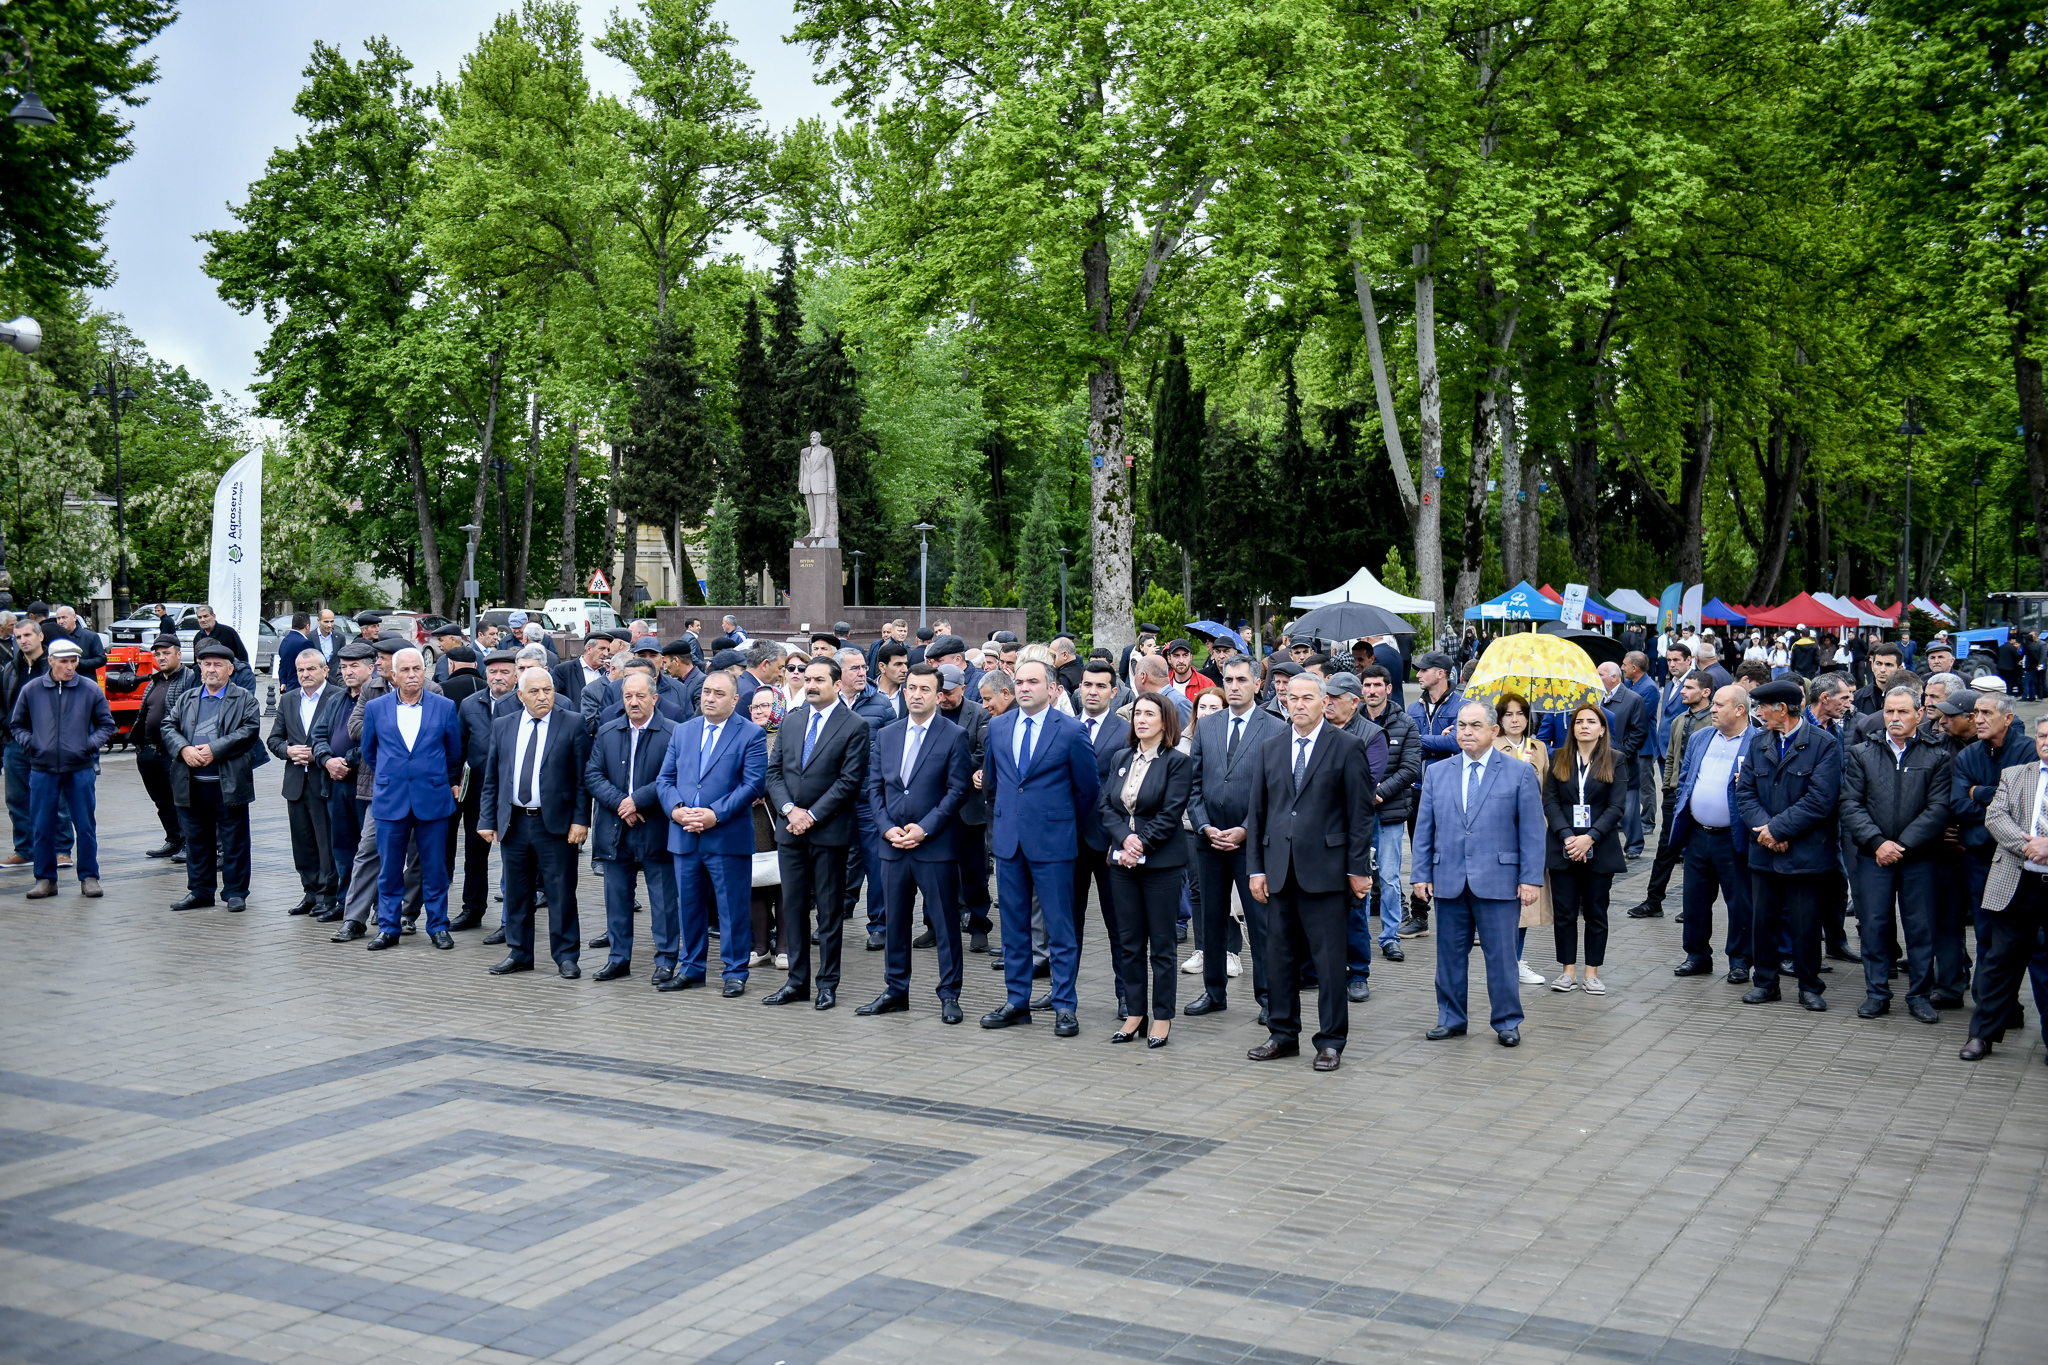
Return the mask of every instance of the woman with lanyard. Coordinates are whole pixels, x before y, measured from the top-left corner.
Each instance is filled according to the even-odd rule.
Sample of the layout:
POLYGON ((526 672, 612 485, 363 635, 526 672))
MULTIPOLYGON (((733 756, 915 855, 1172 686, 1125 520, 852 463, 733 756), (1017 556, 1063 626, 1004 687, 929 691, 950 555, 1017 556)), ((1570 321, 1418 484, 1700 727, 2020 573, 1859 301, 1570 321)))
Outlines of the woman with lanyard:
POLYGON ((1132 744, 1112 755, 1097 802, 1107 837, 1111 899, 1110 921, 1120 949, 1115 955, 1126 1016, 1111 1043, 1133 1042, 1146 1026, 1149 970, 1149 1048, 1166 1047, 1176 1007, 1175 964, 1175 919, 1182 879, 1189 857, 1183 821, 1192 786, 1193 760, 1177 748, 1181 730, 1177 704, 1159 693, 1146 692, 1133 702, 1130 720, 1132 744))
POLYGON ((1625 815, 1626 781, 1617 774, 1605 714, 1597 704, 1583 701, 1573 710, 1569 724, 1571 743, 1558 749, 1542 787, 1549 836, 1546 866, 1553 898, 1555 943, 1562 972, 1551 984, 1553 991, 1568 992, 1581 988, 1575 973, 1578 921, 1583 916, 1586 926, 1586 968, 1584 988, 1590 995, 1607 992, 1598 975, 1608 936, 1609 896, 1614 875, 1625 870, 1620 830, 1625 815))
MULTIPOLYGON (((775 882, 751 887, 750 905, 754 948, 749 967, 764 967, 771 961, 770 946, 773 940, 778 950, 771 959, 778 968, 787 970, 787 936, 771 939, 771 930, 782 922, 779 871, 775 882)), ((749 718, 765 731, 768 750, 772 753, 777 741, 779 726, 786 712, 780 688, 765 686, 756 690, 750 704, 749 718)), ((777 845, 765 798, 756 798, 751 808, 756 854, 776 854, 777 845)))
MULTIPOLYGON (((1535 736, 1530 706, 1526 698, 1515 692, 1504 692, 1497 706, 1500 734, 1495 743, 1496 750, 1532 766, 1538 774, 1539 786, 1549 766, 1549 747, 1535 736)), ((1525 938, 1531 927, 1550 926, 1553 922, 1553 901, 1547 877, 1536 904, 1521 908, 1517 937, 1518 966, 1521 983, 1525 985, 1542 985, 1545 979, 1526 964, 1525 938)))

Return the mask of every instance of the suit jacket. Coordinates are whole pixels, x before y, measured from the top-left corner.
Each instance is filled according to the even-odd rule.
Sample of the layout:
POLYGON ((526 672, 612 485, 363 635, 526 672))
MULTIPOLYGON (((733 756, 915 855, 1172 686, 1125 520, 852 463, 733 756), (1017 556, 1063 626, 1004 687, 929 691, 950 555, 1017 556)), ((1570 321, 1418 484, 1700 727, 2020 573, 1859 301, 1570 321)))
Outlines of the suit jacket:
MULTIPOLYGON (((1620 761, 1631 763, 1650 746, 1651 728, 1647 710, 1638 694, 1625 684, 1617 687, 1611 697, 1603 701, 1603 708, 1612 716, 1611 741, 1620 761)), ((1624 788, 1630 784, 1624 780, 1624 788)))
POLYGON ((1786 874, 1812 874, 1835 871, 1840 865, 1836 843, 1836 810, 1842 778, 1842 747, 1838 737, 1803 721, 1793 732, 1783 757, 1779 753, 1779 736, 1766 730, 1755 735, 1737 781, 1736 812, 1751 869, 1786 874), (1791 842, 1787 852, 1775 853, 1756 842, 1753 830, 1767 824, 1773 837, 1791 842))
POLYGON ((272 673, 273 678, 290 683, 294 688, 297 684, 296 660, 299 653, 311 646, 311 641, 306 634, 296 629, 290 629, 283 635, 275 652, 272 673))
MULTIPOLYGON (((589 826, 589 792, 583 775, 591 741, 578 722, 578 714, 564 705, 558 698, 550 716, 546 741, 538 756, 538 781, 543 826, 551 835, 566 836, 572 826, 589 826)), ((510 829, 519 756, 517 749, 524 705, 494 720, 481 797, 479 827, 502 834, 510 829)))
POLYGON ((1039 714, 1029 767, 1020 774, 1014 752, 1024 712, 1016 707, 989 722, 983 756, 983 792, 990 804, 994 855, 1036 862, 1070 861, 1079 855, 1081 825, 1096 801, 1101 783, 1099 763, 1080 722, 1049 707, 1039 714))
POLYGON ((1295 751, 1293 727, 1265 742, 1251 763, 1251 786, 1246 815, 1248 874, 1267 876, 1272 892, 1285 891, 1290 885, 1307 894, 1348 893, 1347 875, 1370 875, 1378 828, 1374 799, 1376 790, 1362 743, 1325 721, 1317 737, 1298 793, 1291 773, 1295 751))
POLYGON ((1126 808, 1122 793, 1135 750, 1126 744, 1110 756, 1098 801, 1098 817, 1107 838, 1101 849, 1105 857, 1113 847, 1119 847, 1134 833, 1143 842, 1147 867, 1181 867, 1187 864, 1189 844, 1182 825, 1192 787, 1193 759, 1177 749, 1166 749, 1153 760, 1139 785, 1134 801, 1126 808))
MULTIPOLYGON (((555 665, 549 671, 554 683, 557 694, 567 700, 572 710, 581 711, 586 682, 580 653, 578 656, 555 665)), ((600 683, 610 680, 602 677, 600 683)))
MULTIPOLYGON (((1673 849, 1682 848, 1695 828, 1690 815, 1691 798, 1707 751, 1717 730, 1709 721, 1693 732, 1682 759, 1669 843, 1673 849)), ((1731 816, 1730 837, 1739 857, 1744 857, 1747 846, 1753 841, 1743 828, 1736 800, 1736 785, 1749 758, 1753 741, 1763 732, 1752 726, 1743 732, 1739 741, 1736 761, 1730 773, 1726 802, 1731 816)))
POLYGON ((630 720, 623 716, 600 727, 584 765, 585 784, 593 799, 592 852, 593 859, 644 861, 668 854, 664 826, 673 824, 660 800, 656 783, 677 726, 657 711, 650 719, 632 757, 633 771, 626 770, 631 746, 630 720), (629 827, 617 814, 617 806, 630 795, 642 820, 629 827))
MULTIPOLYGON (((1196 832, 1210 825, 1222 831, 1246 825, 1256 756, 1267 740, 1291 727, 1263 709, 1255 706, 1247 717, 1236 755, 1230 756, 1228 743, 1231 713, 1227 710, 1196 723, 1190 744, 1191 784, 1188 811, 1190 822, 1196 832)), ((1411 745, 1419 770, 1420 750, 1411 745)))
POLYGON ((778 743, 768 758, 766 776, 768 804, 779 844, 807 843, 825 847, 846 847, 852 843, 857 829, 858 807, 866 780, 872 740, 868 722, 841 702, 835 701, 818 735, 808 764, 802 756, 814 709, 809 703, 788 712, 778 732, 778 743), (809 811, 815 823, 801 835, 790 833, 784 812, 785 805, 809 811))
POLYGON ((1626 813, 1627 783, 1616 755, 1614 780, 1607 783, 1589 775, 1585 785, 1585 803, 1592 807, 1593 820, 1589 829, 1579 830, 1571 819, 1580 794, 1577 778, 1558 779, 1547 765, 1540 783, 1547 828, 1546 867, 1555 870, 1586 869, 1597 873, 1618 874, 1627 871, 1620 831, 1626 813), (1588 862, 1573 862, 1564 850, 1564 838, 1579 833, 1590 833, 1595 841, 1588 862))
POLYGON ((1484 899, 1503 900, 1515 898, 1521 885, 1541 886, 1545 879, 1546 829, 1538 776, 1532 766, 1497 751, 1487 762, 1469 806, 1462 799, 1465 759, 1461 751, 1456 757, 1430 765, 1423 778, 1413 844, 1412 881, 1431 884, 1438 898, 1468 894, 1484 899))
POLYGON ((338 672, 331 670, 328 685, 334 691, 336 698, 334 709, 327 717, 316 724, 313 741, 316 762, 324 766, 329 758, 340 757, 349 765, 350 771, 341 779, 354 788, 359 754, 359 742, 351 736, 351 728, 366 700, 360 696, 352 696, 345 685, 340 682, 338 672))
POLYGON ((751 856, 755 851, 750 804, 764 793, 768 753, 766 732, 736 712, 725 722, 707 762, 702 754, 707 722, 701 715, 675 727, 656 780, 657 795, 668 833, 668 847, 672 853, 751 856), (686 830, 672 818, 677 807, 712 809, 717 821, 710 830, 700 834, 686 830))
MULTIPOLYGON (((1101 717, 1095 727, 1094 750, 1097 760, 1098 782, 1106 784, 1112 762, 1118 751, 1130 745, 1130 728, 1127 720, 1111 712, 1101 717)), ((1087 848, 1105 852, 1109 847, 1109 837, 1105 831, 1099 803, 1083 814, 1080 826, 1081 841, 1087 848)), ((1083 715, 1075 717, 1086 735, 1088 718, 1083 715)))
MULTIPOLYGON (((583 725, 587 733, 594 735, 600 726, 624 715, 622 679, 608 679, 601 684, 582 688, 579 700, 571 706, 580 707, 583 725)), ((678 726, 698 713, 696 698, 683 684, 665 674, 656 675, 656 711, 678 726)), ((580 676, 581 663, 574 664, 580 676)))
POLYGON ((1985 808, 1984 826, 1997 846, 1987 878, 1982 904, 1986 910, 1996 912, 2008 909, 2017 890, 2025 865, 2024 845, 2029 835, 2042 767, 2038 762, 2003 769, 1999 775, 1997 793, 1985 808))
MULTIPOLYGON (((971 698, 964 698, 959 709, 949 714, 941 707, 940 715, 962 729, 969 739, 969 758, 971 771, 983 768, 987 729, 991 719, 985 707, 971 698)), ((988 822, 988 792, 974 787, 971 783, 956 815, 963 826, 984 827, 988 822)))
POLYGON ((458 704, 458 715, 462 722, 464 733, 465 760, 472 773, 472 780, 480 784, 489 758, 495 721, 498 717, 523 709, 516 692, 508 692, 503 697, 493 698, 487 690, 473 693, 458 704))
POLYGON ((439 819, 454 814, 456 807, 451 789, 461 781, 463 761, 462 733, 454 702, 432 691, 421 692, 421 724, 414 744, 409 751, 398 726, 398 695, 394 690, 376 698, 365 708, 362 731, 362 763, 376 770, 370 812, 377 820, 388 820, 409 814, 422 819, 439 819))
POLYGON ((876 738, 865 793, 879 831, 915 823, 927 834, 922 843, 907 852, 882 839, 879 851, 885 861, 911 860, 925 862, 951 861, 956 855, 959 825, 957 813, 971 787, 970 741, 964 729, 933 716, 907 784, 900 771, 911 722, 907 718, 885 726, 876 738))
POLYGON ((281 783, 281 795, 287 801, 309 797, 324 802, 329 794, 331 780, 318 760, 315 738, 330 724, 346 695, 346 689, 325 683, 313 714, 311 727, 301 725, 302 688, 292 686, 278 699, 276 719, 266 745, 279 762, 286 764, 281 783), (288 761, 287 750, 290 745, 305 745, 316 750, 316 760, 304 766, 288 761))

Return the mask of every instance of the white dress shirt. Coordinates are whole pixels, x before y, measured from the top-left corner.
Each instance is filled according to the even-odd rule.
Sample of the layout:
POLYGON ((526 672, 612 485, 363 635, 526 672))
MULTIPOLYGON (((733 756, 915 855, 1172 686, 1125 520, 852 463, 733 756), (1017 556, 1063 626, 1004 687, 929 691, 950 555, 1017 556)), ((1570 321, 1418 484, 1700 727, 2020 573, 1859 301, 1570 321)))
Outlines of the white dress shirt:
POLYGON ((521 721, 515 732, 515 742, 512 755, 514 788, 513 804, 523 808, 532 808, 541 805, 539 774, 548 745, 548 733, 552 712, 537 719, 530 712, 522 710, 521 721), (534 744, 534 758, 530 774, 520 771, 529 742, 534 744), (524 777, 524 786, 519 785, 524 777), (533 738, 537 731, 537 741, 533 738))
POLYGON ((1291 774, 1297 766, 1305 773, 1312 761, 1319 740, 1328 722, 1319 721, 1315 729, 1306 736, 1301 735, 1291 724, 1288 728, 1288 767, 1291 774), (1301 744, 1305 738, 1307 742, 1305 749, 1301 744))
MULTIPOLYGON (((2037 779, 2037 789, 2029 831, 2029 838, 2040 837, 2048 823, 2048 791, 2048 764, 2042 764, 2037 779)), ((2048 873, 2048 865, 2027 860, 2024 870, 2037 873, 2048 873)))
POLYGON ((402 738, 409 752, 415 747, 423 719, 423 702, 416 702, 409 705, 401 699, 397 703, 397 725, 402 738))
POLYGON ((324 684, 309 693, 302 692, 299 704, 299 713, 302 731, 307 735, 310 742, 313 720, 324 692, 324 684))

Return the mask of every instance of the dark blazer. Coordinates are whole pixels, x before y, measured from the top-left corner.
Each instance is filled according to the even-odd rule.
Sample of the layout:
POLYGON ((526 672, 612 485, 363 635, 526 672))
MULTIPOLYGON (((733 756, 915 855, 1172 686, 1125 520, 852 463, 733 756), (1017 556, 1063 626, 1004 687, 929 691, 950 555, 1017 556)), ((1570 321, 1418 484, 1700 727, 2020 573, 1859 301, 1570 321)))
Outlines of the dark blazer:
MULTIPOLYGON (((557 700, 550 718, 545 746, 540 754, 538 779, 543 825, 549 833, 565 837, 572 826, 589 825, 589 792, 583 776, 591 739, 580 727, 577 713, 557 700)), ((481 797, 479 828, 501 833, 509 830, 519 755, 516 750, 522 716, 526 715, 524 705, 494 720, 481 797)))
POLYGON ((1612 696, 1603 701, 1603 707, 1613 718, 1610 728, 1610 738, 1619 761, 1632 762, 1650 746, 1652 726, 1647 706, 1636 692, 1625 683, 1616 688, 1612 696))
MULTIPOLYGON (((1094 746, 1097 762, 1099 783, 1107 784, 1111 764, 1119 750, 1130 744, 1130 722, 1111 711, 1099 718, 1095 727, 1094 746)), ((1099 804, 1083 813, 1079 827, 1082 843, 1092 850, 1105 851, 1109 848, 1109 837, 1105 831, 1099 804)), ((1080 714, 1076 719, 1086 735, 1088 717, 1080 714)))
POLYGON ((1952 785, 1952 761, 1946 747, 1928 742, 1916 734, 1909 739, 1902 762, 1895 758, 1887 736, 1848 750, 1839 815, 1842 828, 1859 850, 1874 856, 1882 842, 1895 841, 1906 849, 1908 861, 1928 857, 1944 847, 1952 785))
POLYGON ((458 715, 463 725, 465 758, 475 781, 480 783, 489 758, 494 724, 497 718, 523 708, 516 692, 508 692, 502 697, 494 698, 485 690, 473 693, 458 703, 458 715))
POLYGON ((840 702, 833 705, 819 735, 809 763, 803 763, 804 742, 814 710, 808 703, 786 714, 774 751, 768 756, 765 781, 770 814, 776 829, 778 844, 797 844, 800 840, 824 847, 848 847, 857 828, 857 807, 866 779, 872 737, 867 721, 840 702), (782 810, 785 804, 809 811, 815 822, 801 837, 790 832, 782 810))
POLYGON ((1127 810, 1121 797, 1134 752, 1133 747, 1121 747, 1110 756, 1096 808, 1107 839, 1101 847, 1105 855, 1134 833, 1142 840, 1148 868, 1185 866, 1189 844, 1182 826, 1192 787, 1194 763, 1189 755, 1168 747, 1154 760, 1139 786, 1134 804, 1127 810))
POLYGON ((957 813, 971 787, 970 742, 964 730, 934 715, 907 785, 900 772, 911 721, 906 718, 885 726, 875 740, 866 793, 878 831, 915 823, 927 834, 922 843, 907 853, 883 839, 878 850, 885 861, 942 862, 955 858, 959 827, 957 813))
POLYGON ((336 700, 333 712, 317 722, 312 740, 316 762, 324 766, 328 758, 341 757, 350 767, 350 773, 343 779, 354 786, 360 744, 349 735, 349 723, 357 710, 366 702, 359 696, 352 696, 346 686, 339 681, 338 673, 331 671, 328 686, 334 691, 336 700))
MULTIPOLYGON (((210 770, 220 777, 220 800, 227 805, 247 805, 254 799, 252 751, 260 746, 260 706, 249 692, 230 683, 225 689, 217 726, 219 737, 210 745, 215 758, 210 770)), ((189 807, 192 772, 178 755, 195 741, 190 737, 198 724, 198 704, 204 693, 203 685, 189 689, 174 700, 167 709, 161 731, 175 804, 189 807)))
POLYGON ((1836 807, 1841 787, 1842 747, 1837 737, 1802 720, 1781 758, 1778 734, 1763 730, 1754 737, 1736 783, 1737 814, 1751 869, 1786 874, 1815 874, 1838 870, 1840 853, 1836 847, 1836 807), (1756 841, 1753 830, 1767 824, 1773 837, 1791 843, 1786 853, 1775 853, 1756 841))
POLYGON ((668 855, 664 826, 673 824, 659 798, 656 782, 677 726, 657 711, 650 719, 640 741, 632 772, 626 771, 631 743, 629 720, 625 716, 601 726, 584 765, 585 784, 593 800, 592 851, 593 859, 643 861, 668 855), (619 803, 630 795, 642 819, 630 827, 616 814, 619 803))
MULTIPOLYGON (((624 715, 622 688, 623 679, 606 679, 602 685, 582 689, 580 699, 573 706, 580 707, 583 725, 587 733, 594 735, 600 726, 624 715)), ((698 713, 695 697, 680 683, 665 674, 658 674, 655 679, 657 712, 678 726, 698 713)), ((574 666, 580 672, 581 665, 578 661, 574 666)))
MULTIPOLYGON (((581 711, 585 682, 582 660, 580 653, 575 657, 564 661, 549 668, 557 694, 567 700, 572 710, 581 711)), ((610 680, 602 677, 600 683, 610 680)))
POLYGON ((268 750, 285 766, 281 782, 281 795, 286 800, 298 800, 309 795, 315 800, 326 801, 332 781, 319 762, 315 738, 328 727, 346 695, 346 690, 327 682, 315 707, 311 728, 301 727, 300 718, 303 689, 295 686, 285 691, 277 702, 277 716, 267 743, 268 750), (292 745, 305 745, 316 750, 315 761, 303 767, 287 760, 287 748, 292 745))
MULTIPOLYGON (((1209 825, 1223 831, 1246 825, 1256 756, 1266 741, 1290 727, 1262 708, 1254 707, 1247 718, 1236 756, 1229 756, 1228 743, 1231 714, 1226 706, 1225 711, 1197 722, 1190 742, 1191 786, 1188 811, 1191 824, 1196 832, 1209 825)), ((1420 749, 1413 748, 1417 770, 1420 766, 1420 749)))
POLYGON ((1620 770, 1621 756, 1615 755, 1616 779, 1607 783, 1589 775, 1585 785, 1585 801, 1594 809, 1591 829, 1581 831, 1572 824, 1573 806, 1578 803, 1578 778, 1557 779, 1553 768, 1546 764, 1542 780, 1542 797, 1547 829, 1545 865, 1550 870, 1586 870, 1610 875, 1627 871, 1620 830, 1626 815, 1627 781, 1620 770), (1595 842, 1588 862, 1576 862, 1565 855, 1564 838, 1579 833, 1591 833, 1595 842))
POLYGON ((298 654, 311 646, 311 641, 306 634, 296 629, 290 629, 283 635, 275 652, 273 666, 273 678, 296 686, 296 662, 298 654))
POLYGON ((671 853, 751 856, 755 851, 750 806, 764 791, 768 753, 766 732, 736 711, 725 723, 706 766, 701 758, 706 722, 700 715, 676 727, 655 782, 671 853), (713 810, 718 822, 703 834, 690 832, 674 821, 672 814, 678 806, 713 810))
POLYGON ((1014 755, 1016 737, 1025 714, 1017 707, 990 721, 984 746, 983 791, 990 798, 993 848, 995 856, 1038 862, 1067 861, 1079 856, 1079 829, 1084 812, 1094 809, 1100 786, 1100 770, 1081 723, 1048 706, 1036 719, 1040 722, 1028 771, 1019 774, 1014 755))
MULTIPOLYGON (((987 728, 991 719, 985 707, 972 698, 964 698, 958 711, 947 713, 942 706, 939 714, 962 729, 968 738, 970 768, 979 771, 983 766, 987 728)), ((956 815, 962 825, 979 827, 988 824, 988 793, 974 787, 971 783, 956 815)))
POLYGON ((407 750, 398 726, 398 694, 394 689, 371 701, 365 709, 361 740, 363 763, 376 771, 370 813, 380 821, 410 814, 422 819, 439 819, 454 814, 456 807, 451 789, 461 781, 464 754, 461 728, 454 703, 433 691, 421 691, 421 725, 412 748, 407 750))
POLYGON ((1291 775, 1294 733, 1291 726, 1262 745, 1252 764, 1252 783, 1246 814, 1248 875, 1267 875, 1272 892, 1285 891, 1291 883, 1306 894, 1348 893, 1347 875, 1370 875, 1377 836, 1374 789, 1363 744, 1326 721, 1317 739, 1298 795, 1291 775))

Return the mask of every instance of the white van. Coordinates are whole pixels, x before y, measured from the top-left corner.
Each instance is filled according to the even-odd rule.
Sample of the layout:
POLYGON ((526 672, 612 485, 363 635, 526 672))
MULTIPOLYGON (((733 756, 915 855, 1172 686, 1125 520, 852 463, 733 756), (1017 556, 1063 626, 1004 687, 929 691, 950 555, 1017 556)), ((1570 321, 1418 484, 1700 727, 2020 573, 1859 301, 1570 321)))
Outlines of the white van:
POLYGON ((596 598, 557 598, 546 600, 542 609, 545 614, 576 638, 584 638, 593 629, 606 631, 618 629, 621 623, 609 602, 596 598))

